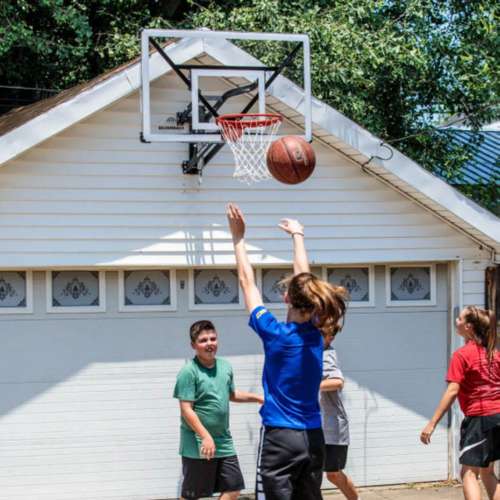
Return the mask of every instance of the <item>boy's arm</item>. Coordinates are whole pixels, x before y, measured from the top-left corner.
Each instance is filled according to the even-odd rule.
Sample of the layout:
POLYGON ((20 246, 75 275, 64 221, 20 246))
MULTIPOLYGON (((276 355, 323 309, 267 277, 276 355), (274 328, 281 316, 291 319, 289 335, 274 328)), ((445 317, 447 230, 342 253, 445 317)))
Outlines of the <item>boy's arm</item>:
POLYGON ((200 436, 202 440, 200 450, 202 456, 208 460, 214 457, 216 448, 213 439, 198 417, 193 408, 193 402, 180 400, 180 405, 181 415, 194 432, 200 436))
POLYGON ((460 389, 460 384, 454 382, 450 382, 442 397, 440 402, 433 416, 421 433, 420 438, 421 442, 429 445, 431 436, 440 420, 452 405, 456 398, 460 389))
POLYGON ((245 230, 245 223, 243 215, 238 206, 234 204, 229 204, 226 211, 230 230, 232 235, 236 261, 239 281, 243 293, 246 306, 248 311, 251 312, 258 306, 263 304, 262 298, 259 290, 256 286, 254 272, 247 255, 244 238, 245 230))
POLYGON ((232 402, 243 403, 257 403, 262 404, 264 403, 264 399, 263 395, 248 392, 244 391, 236 390, 230 394, 230 399, 232 402))
POLYGON ((293 265, 294 269, 294 275, 306 272, 310 272, 310 268, 307 256, 304 239, 304 227, 299 221, 292 219, 282 219, 279 225, 284 231, 291 235, 293 241, 294 255, 293 265))
POLYGON ((320 385, 320 391, 322 392, 326 392, 335 391, 343 389, 344 385, 344 380, 340 378, 333 378, 329 379, 323 379, 320 385))

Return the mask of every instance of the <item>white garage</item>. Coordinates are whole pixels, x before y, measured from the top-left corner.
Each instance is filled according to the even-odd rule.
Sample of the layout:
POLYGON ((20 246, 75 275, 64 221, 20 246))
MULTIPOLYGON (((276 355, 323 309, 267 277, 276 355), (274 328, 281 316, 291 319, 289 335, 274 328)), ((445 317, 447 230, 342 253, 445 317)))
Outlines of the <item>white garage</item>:
MULTIPOLYGON (((457 415, 440 426, 430 447, 419 446, 418 435, 440 397, 449 353, 458 343, 452 332, 453 316, 462 303, 484 305, 484 270, 494 262, 500 247, 499 220, 396 151, 391 160, 370 160, 381 141, 318 100, 313 102, 314 142, 318 164, 311 179, 292 188, 270 181, 249 188, 232 178, 232 153, 225 147, 205 170, 201 185, 196 177, 183 175, 180 166, 187 153, 186 144, 144 144, 139 141, 139 66, 136 60, 91 82, 0 118, 0 443, 0 499, 75 500, 157 500, 177 497, 181 480, 178 447, 178 405, 171 397, 176 373, 190 356, 188 325, 201 318, 213 319, 220 333, 220 355, 232 361, 238 388, 260 391, 262 347, 246 325, 247 318, 237 286, 231 242, 224 220, 224 203, 237 200, 248 215, 250 255, 269 306, 283 315, 276 282, 291 264, 290 241, 275 228, 282 215, 298 218, 306 225, 307 246, 315 271, 350 288, 353 298, 345 327, 336 344, 347 379, 345 397, 351 420, 352 445, 347 469, 360 486, 440 480, 456 475, 450 453, 455 445, 457 415)), ((249 492, 253 488, 259 419, 255 405, 232 405, 232 429, 249 492)), ((151 95, 158 107, 190 102, 188 93, 175 75, 153 55, 151 63, 156 75, 151 95)), ((198 45, 169 46, 172 56, 183 62, 208 57, 215 65, 236 49, 228 43, 196 52, 198 45)), ((288 83, 291 93, 273 97, 271 108, 288 118, 284 130, 296 131, 294 99, 301 90, 288 83)))

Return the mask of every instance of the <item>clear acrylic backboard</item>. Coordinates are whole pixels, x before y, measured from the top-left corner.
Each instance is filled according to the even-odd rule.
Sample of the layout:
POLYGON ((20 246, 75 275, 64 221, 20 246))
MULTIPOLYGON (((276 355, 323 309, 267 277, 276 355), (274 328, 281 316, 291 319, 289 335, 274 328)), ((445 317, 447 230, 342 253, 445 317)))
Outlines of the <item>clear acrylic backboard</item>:
POLYGON ((141 34, 141 98, 142 128, 141 139, 146 142, 220 143, 224 140, 215 121, 218 115, 226 113, 225 109, 234 97, 246 95, 249 109, 231 109, 231 112, 242 113, 252 112, 261 113, 274 113, 268 103, 270 95, 277 98, 293 86, 296 95, 298 86, 282 75, 295 58, 302 71, 300 92, 303 97, 295 108, 303 118, 303 137, 310 142, 312 138, 311 107, 310 47, 308 36, 303 34, 224 32, 205 30, 178 30, 144 29, 141 34), (188 93, 187 102, 179 104, 178 109, 161 115, 157 103, 153 104, 151 82, 165 72, 165 67, 178 76, 188 93), (238 41, 253 41, 259 44, 274 43, 282 44, 285 57, 275 66, 267 66, 236 45, 238 41), (205 92, 204 84, 214 78, 221 78, 233 88, 220 95, 216 95, 212 92, 205 92), (205 64, 198 59, 204 55, 209 55, 210 64, 205 64))

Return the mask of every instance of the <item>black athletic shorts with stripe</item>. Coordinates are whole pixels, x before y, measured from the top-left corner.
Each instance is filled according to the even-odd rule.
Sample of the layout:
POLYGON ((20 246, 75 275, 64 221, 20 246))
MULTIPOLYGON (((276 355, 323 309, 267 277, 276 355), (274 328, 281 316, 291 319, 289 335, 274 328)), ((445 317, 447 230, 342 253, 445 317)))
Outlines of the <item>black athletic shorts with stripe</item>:
POLYGON ((187 500, 193 500, 204 497, 209 497, 216 493, 239 491, 245 487, 237 456, 228 456, 230 457, 214 458, 210 460, 182 457, 183 481, 181 492, 182 497, 187 500))
POLYGON ((261 439, 257 469, 256 500, 322 500, 321 488, 324 456, 324 438, 322 429, 300 430, 266 426, 261 431, 261 439))
POLYGON ((473 416, 465 417, 461 426, 461 433, 459 462, 464 465, 483 468, 488 466, 490 463, 500 459, 500 414, 486 416, 473 416))

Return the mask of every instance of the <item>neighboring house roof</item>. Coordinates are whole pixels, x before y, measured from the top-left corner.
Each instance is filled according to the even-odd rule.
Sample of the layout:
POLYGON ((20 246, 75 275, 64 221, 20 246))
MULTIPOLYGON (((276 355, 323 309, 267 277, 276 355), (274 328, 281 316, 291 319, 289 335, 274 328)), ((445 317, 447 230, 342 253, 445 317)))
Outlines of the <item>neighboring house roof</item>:
POLYGON ((457 145, 462 146, 469 145, 472 158, 463 164, 462 169, 463 183, 468 184, 487 184, 493 181, 500 186, 500 131, 493 130, 476 132, 462 129, 447 130, 451 133, 452 142, 457 145))
MULTIPOLYGON (((398 151, 393 148, 391 157, 387 159, 387 149, 377 137, 323 102, 313 98, 313 131, 315 139, 339 152, 359 165, 364 170, 419 204, 481 245, 500 252, 500 219, 481 207, 398 151)), ((85 118, 140 88, 140 63, 135 60, 100 76, 89 82, 69 89, 54 97, 8 114, 0 118, 0 165, 85 118)), ((230 42, 192 40, 185 39, 168 47, 169 55, 177 64, 207 55, 222 64, 229 65, 237 61, 242 65, 257 65, 259 61, 230 42)), ((304 91, 284 77, 279 76, 268 90, 271 96, 269 108, 281 113, 291 122, 299 126, 302 120, 296 119, 302 112, 304 101, 304 91)), ((157 53, 151 56, 150 73, 152 81, 171 70, 157 53)))

